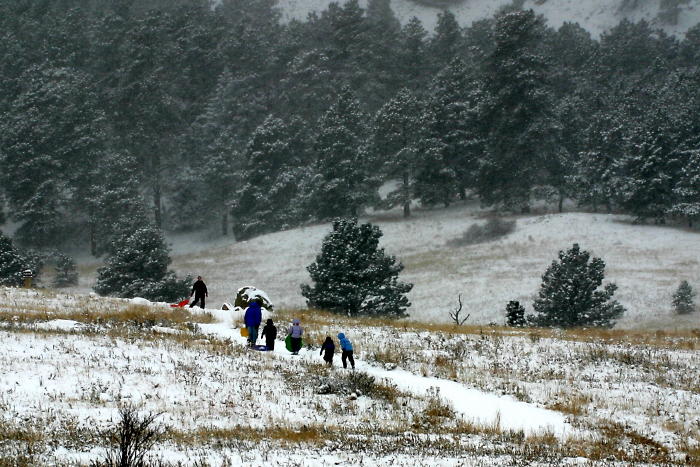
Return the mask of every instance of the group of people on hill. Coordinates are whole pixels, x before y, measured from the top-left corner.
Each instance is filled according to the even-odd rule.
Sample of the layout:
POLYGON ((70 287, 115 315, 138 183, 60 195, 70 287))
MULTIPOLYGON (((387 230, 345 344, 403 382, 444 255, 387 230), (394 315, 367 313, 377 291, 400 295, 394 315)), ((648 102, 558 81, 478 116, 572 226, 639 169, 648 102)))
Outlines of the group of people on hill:
MULTIPOLYGON (((252 301, 246 310, 244 320, 248 333, 247 343, 249 347, 253 347, 257 344, 259 327, 262 321, 262 309, 260 300, 257 299, 252 301)), ((290 349, 293 355, 297 355, 301 349, 304 330, 299 319, 294 319, 287 330, 287 335, 290 339, 290 349)), ((341 351, 341 357, 344 368, 347 368, 348 360, 353 370, 355 367, 355 363, 353 355, 353 346, 349 339, 341 331, 338 335, 341 351)), ((277 329, 272 319, 267 319, 266 324, 262 330, 261 337, 265 339, 266 350, 274 350, 275 342, 277 335, 277 329)), ((335 352, 335 345, 331 337, 327 336, 321 347, 321 355, 328 366, 331 366, 335 352)))
MULTIPOLYGON (((256 298, 250 302, 243 319, 248 332, 247 342, 249 347, 254 347, 258 339, 258 333, 262 320, 262 299, 256 298)), ((297 356, 302 346, 302 338, 304 331, 299 319, 294 319, 286 334, 290 338, 292 354, 297 356)), ((353 346, 349 339, 342 332, 337 335, 340 345, 343 368, 347 368, 348 360, 352 369, 356 369, 353 354, 353 346)), ((190 299, 194 294, 195 300, 189 305, 193 308, 199 301, 201 308, 205 308, 205 298, 209 294, 201 276, 198 277, 192 288, 190 299)), ((274 350, 277 333, 277 328, 274 324, 272 319, 267 319, 266 324, 263 328, 260 337, 265 339, 266 350, 274 350)), ((332 366, 333 359, 336 347, 331 337, 327 336, 321 347, 320 354, 328 366, 332 366)))
MULTIPOLYGON (((353 370, 355 368, 355 363, 353 355, 353 346, 349 339, 342 332, 337 335, 341 350, 341 360, 344 368, 347 368, 348 360, 353 370)), ((335 345, 331 337, 327 336, 321 347, 320 355, 322 355, 324 360, 328 366, 332 366, 332 362, 335 351, 335 345)))

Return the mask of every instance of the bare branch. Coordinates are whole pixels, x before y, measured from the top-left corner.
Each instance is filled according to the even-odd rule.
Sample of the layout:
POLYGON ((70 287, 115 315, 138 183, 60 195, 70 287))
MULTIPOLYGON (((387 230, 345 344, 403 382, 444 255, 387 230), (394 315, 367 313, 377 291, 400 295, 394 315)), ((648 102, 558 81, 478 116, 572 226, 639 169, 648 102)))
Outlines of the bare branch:
POLYGON ((463 325, 467 321, 470 316, 470 314, 463 318, 460 318, 460 314, 462 310, 463 306, 461 299, 461 293, 458 296, 458 307, 453 311, 449 313, 451 319, 458 325, 463 325))

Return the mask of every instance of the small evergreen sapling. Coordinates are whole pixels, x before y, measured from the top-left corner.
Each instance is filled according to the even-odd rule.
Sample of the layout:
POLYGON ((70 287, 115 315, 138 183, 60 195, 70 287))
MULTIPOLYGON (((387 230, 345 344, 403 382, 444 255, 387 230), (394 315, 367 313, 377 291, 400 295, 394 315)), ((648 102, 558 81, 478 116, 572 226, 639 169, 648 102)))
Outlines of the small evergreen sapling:
POLYGON ((383 249, 378 248, 379 240, 382 234, 379 228, 370 224, 357 225, 357 219, 340 219, 333 222, 333 229, 324 239, 321 251, 315 262, 307 267, 314 286, 305 284, 301 286, 302 295, 306 298, 309 306, 352 315, 374 315, 396 317, 405 316, 405 310, 410 304, 405 294, 412 290, 412 284, 397 281, 403 266, 395 257, 386 255, 383 249))
POLYGON ((21 272, 27 268, 26 262, 23 256, 13 245, 11 239, 7 237, 0 232, 0 285, 5 286, 20 286, 22 282, 21 272))
POLYGON ((525 317, 525 310, 523 306, 517 301, 509 301, 506 307, 506 311, 507 325, 513 327, 523 327, 527 325, 527 321, 525 317))
POLYGON ((570 250, 559 252, 559 260, 552 263, 543 276, 543 280, 538 298, 533 304, 536 314, 530 319, 535 325, 556 327, 593 326, 612 327, 615 320, 624 313, 624 307, 611 298, 618 287, 612 283, 608 284, 601 290, 596 290, 601 286, 604 276, 605 262, 599 258, 590 259, 590 253, 581 250, 577 243, 570 250))
POLYGON ((696 294, 688 282, 684 279, 681 283, 673 296, 672 303, 677 314, 687 314, 693 312, 695 309, 694 298, 696 294))
POLYGON ((151 226, 137 229, 131 233, 124 235, 113 243, 112 252, 106 259, 106 265, 98 270, 97 282, 94 288, 99 295, 109 295, 127 298, 141 297, 156 301, 172 301, 179 300, 188 295, 190 279, 186 278, 182 280, 178 279, 172 271, 168 271, 167 267, 171 262, 167 246, 159 229, 151 226))

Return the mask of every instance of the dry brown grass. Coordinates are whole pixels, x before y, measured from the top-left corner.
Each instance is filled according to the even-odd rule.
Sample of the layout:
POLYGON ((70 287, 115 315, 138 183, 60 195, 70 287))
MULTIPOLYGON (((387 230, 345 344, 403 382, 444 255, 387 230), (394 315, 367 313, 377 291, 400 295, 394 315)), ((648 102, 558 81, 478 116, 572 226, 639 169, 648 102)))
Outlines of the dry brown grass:
POLYGON ((552 399, 552 403, 547 405, 547 408, 553 410, 576 416, 580 416, 587 413, 587 407, 592 401, 592 397, 581 393, 577 391, 572 391, 562 391, 554 396, 552 399))
POLYGON ((16 311, 0 311, 0 321, 26 324, 60 319, 76 321, 85 324, 95 325, 112 324, 131 324, 139 326, 147 326, 160 325, 169 326, 188 323, 213 323, 213 317, 209 314, 194 314, 183 308, 164 309, 140 305, 129 305, 124 308, 115 308, 104 311, 100 310, 83 309, 79 311, 73 310, 51 310, 45 307, 22 308, 16 311))
POLYGON ((676 350, 700 350, 700 329, 685 329, 653 331, 595 328, 550 329, 546 328, 513 328, 502 326, 470 325, 459 325, 446 323, 427 323, 410 320, 360 316, 349 317, 320 310, 306 309, 304 310, 280 310, 276 312, 277 319, 281 322, 298 318, 302 320, 302 324, 316 330, 328 326, 338 328, 354 326, 381 328, 391 328, 405 332, 420 332, 424 331, 452 335, 464 335, 521 336, 537 341, 543 338, 558 339, 579 342, 596 342, 612 344, 644 345, 676 350))
POLYGON ((270 428, 258 429, 241 425, 229 428, 207 427, 188 432, 173 430, 169 431, 167 438, 175 443, 183 445, 199 445, 215 441, 231 441, 257 443, 263 441, 271 441, 285 447, 296 447, 300 444, 311 446, 319 446, 330 437, 330 433, 338 433, 340 429, 335 427, 316 425, 305 425, 296 430, 286 426, 276 425, 270 428))

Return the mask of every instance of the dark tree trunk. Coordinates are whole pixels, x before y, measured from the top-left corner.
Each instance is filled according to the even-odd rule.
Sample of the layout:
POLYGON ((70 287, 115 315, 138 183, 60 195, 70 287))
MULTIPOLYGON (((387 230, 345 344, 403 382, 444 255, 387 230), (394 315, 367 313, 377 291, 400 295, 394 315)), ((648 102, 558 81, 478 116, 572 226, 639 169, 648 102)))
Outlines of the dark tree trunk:
POLYGON ((403 187, 404 195, 403 214, 404 218, 410 217, 411 214, 410 209, 410 199, 409 180, 409 176, 408 172, 403 172, 403 187))
POLYGON ((157 148, 151 148, 152 153, 151 160, 151 170, 153 195, 154 215, 155 224, 160 230, 162 227, 162 191, 160 175, 161 175, 161 158, 157 148))
POLYGON ((564 195, 561 191, 559 194, 558 207, 558 212, 561 213, 563 212, 563 207, 564 195))
POLYGON ((90 247, 91 255, 96 257, 97 255, 97 242, 96 237, 95 226, 92 222, 90 225, 90 247))
POLYGON ((225 209, 222 215, 222 234, 225 236, 229 235, 228 234, 228 211, 229 210, 225 209))
POLYGON ((153 196, 154 210, 154 217, 155 223, 158 228, 162 228, 162 217, 161 194, 161 190, 159 176, 158 174, 154 174, 153 196))

